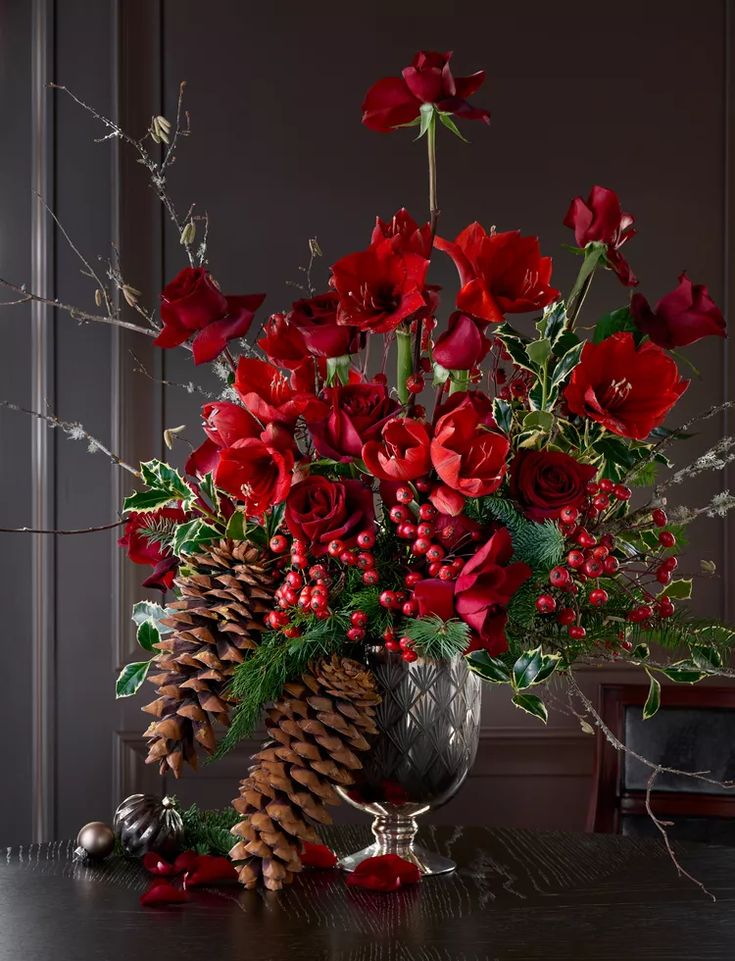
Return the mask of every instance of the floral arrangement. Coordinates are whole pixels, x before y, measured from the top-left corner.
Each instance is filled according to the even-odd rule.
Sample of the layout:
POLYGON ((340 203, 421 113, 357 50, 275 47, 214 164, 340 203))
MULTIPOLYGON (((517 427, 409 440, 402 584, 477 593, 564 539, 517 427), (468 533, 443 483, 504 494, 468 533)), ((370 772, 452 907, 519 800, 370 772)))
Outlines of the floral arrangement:
MULTIPOLYGON (((113 264, 95 295, 113 322, 124 322, 114 292, 147 323, 131 323, 163 349, 187 349, 195 365, 211 364, 223 386, 202 408, 203 435, 180 470, 154 459, 133 470, 140 483, 123 504, 123 546, 133 562, 152 568, 143 585, 175 593, 163 606, 142 600, 133 611, 141 646, 154 657, 126 666, 117 682, 120 697, 135 693, 147 675, 160 687, 151 728, 151 760, 178 774, 183 762, 196 763, 197 747, 219 756, 253 731, 265 710, 318 659, 349 658, 361 666, 368 648, 379 646, 403 661, 464 655, 473 671, 492 684, 507 686, 515 706, 545 722, 550 679, 559 677, 581 701, 580 717, 601 721, 574 681, 575 665, 617 659, 638 665, 651 684, 644 714, 650 718, 660 705, 662 677, 688 684, 722 672, 734 631, 688 614, 693 572, 680 573, 678 556, 690 522, 700 515, 720 516, 734 504, 727 491, 697 509, 670 507, 670 489, 703 470, 720 469, 734 458, 730 437, 682 468, 669 470, 672 447, 684 449, 690 422, 672 431, 664 422, 691 382, 681 373, 679 350, 706 336, 725 336, 725 320, 706 289, 682 273, 675 288, 651 306, 625 257, 637 230, 613 190, 600 186, 572 200, 564 218, 581 268, 566 296, 553 286, 552 265, 535 236, 471 223, 453 239, 440 232, 436 145, 439 129, 464 139, 457 122, 490 120, 472 101, 485 76, 453 77, 450 54, 422 50, 398 76, 381 79, 365 95, 363 124, 383 134, 407 128, 427 147, 429 195, 427 218, 403 209, 366 227, 363 249, 337 257, 318 289, 311 278, 323 251, 312 239, 304 297, 257 322, 265 295, 224 295, 209 269, 205 239, 196 246, 199 219, 167 205, 189 262, 160 294, 160 321, 113 264), (579 320, 592 281, 608 273, 621 288, 622 306, 580 329, 579 320), (457 290, 441 290, 430 278, 436 257, 449 257, 458 271, 457 290), (217 743, 219 720, 230 726, 217 743)), ((180 106, 176 124, 157 116, 143 139, 135 141, 105 117, 102 122, 140 153, 163 198, 172 153, 188 130, 180 106), (162 160, 153 159, 151 144, 162 144, 162 160)), ((82 320, 105 319, 69 307, 82 320)), ((313 675, 324 690, 336 684, 313 675)))

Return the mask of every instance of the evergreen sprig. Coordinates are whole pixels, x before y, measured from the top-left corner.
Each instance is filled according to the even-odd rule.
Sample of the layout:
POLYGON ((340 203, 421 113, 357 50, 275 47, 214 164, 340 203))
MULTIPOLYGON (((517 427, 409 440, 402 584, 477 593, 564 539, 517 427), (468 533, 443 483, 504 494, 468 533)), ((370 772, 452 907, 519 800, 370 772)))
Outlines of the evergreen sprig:
POLYGON ((300 637, 289 639, 279 632, 267 634, 254 654, 237 667, 230 688, 237 702, 228 730, 211 760, 219 759, 235 747, 239 741, 251 735, 258 725, 264 708, 279 698, 286 683, 299 677, 312 659, 337 653, 346 643, 347 622, 343 615, 336 615, 321 621, 314 620, 300 637))
POLYGON ((200 854, 208 854, 226 856, 235 842, 230 832, 241 817, 232 807, 205 811, 195 804, 182 813, 184 829, 183 845, 185 849, 195 851, 200 854))
POLYGON ((449 659, 467 649, 470 638, 470 630, 467 624, 459 620, 444 621, 437 617, 432 616, 407 620, 402 632, 413 640, 416 652, 422 656, 439 660, 449 659))
POLYGON ((565 544, 564 536, 554 522, 549 520, 539 523, 522 517, 513 501, 495 495, 468 501, 467 512, 482 524, 486 524, 493 520, 498 521, 509 530, 513 541, 514 553, 514 560, 526 562, 535 570, 548 570, 559 562, 564 554, 565 544))

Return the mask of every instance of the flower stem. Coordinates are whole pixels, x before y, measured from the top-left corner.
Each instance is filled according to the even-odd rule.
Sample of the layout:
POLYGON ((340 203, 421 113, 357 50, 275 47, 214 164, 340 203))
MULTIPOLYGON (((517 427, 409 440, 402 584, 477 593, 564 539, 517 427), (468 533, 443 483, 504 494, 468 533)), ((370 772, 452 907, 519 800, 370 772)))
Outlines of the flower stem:
POLYGON ((570 330, 574 328, 575 322, 589 289, 596 269, 604 258, 606 249, 603 244, 594 242, 589 244, 585 250, 583 262, 573 288, 567 300, 566 309, 568 321, 567 325, 570 330))
POLYGON ((399 399, 402 404, 407 404, 411 395, 408 389, 407 382, 413 371, 413 364, 411 348, 411 338, 410 331, 406 329, 398 329, 396 332, 397 354, 397 387, 399 399))
POLYGON ((452 371, 449 391, 450 395, 460 391, 467 391, 469 384, 469 371, 465 370, 457 370, 452 371))

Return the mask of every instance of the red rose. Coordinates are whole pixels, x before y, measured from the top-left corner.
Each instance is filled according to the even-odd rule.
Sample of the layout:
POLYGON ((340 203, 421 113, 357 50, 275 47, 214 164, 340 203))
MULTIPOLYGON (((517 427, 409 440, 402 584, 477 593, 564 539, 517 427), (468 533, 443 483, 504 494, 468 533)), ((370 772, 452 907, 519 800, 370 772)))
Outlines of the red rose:
POLYGON ((624 285, 628 286, 636 286, 638 281, 624 257, 620 253, 620 248, 638 232, 633 227, 634 219, 630 214, 622 212, 619 200, 614 191, 600 186, 593 186, 586 203, 580 195, 573 200, 563 222, 566 226, 574 231, 576 244, 583 249, 590 242, 604 243, 607 247, 607 261, 624 285))
POLYGON ((214 477, 216 485, 236 499, 244 503, 247 517, 259 517, 270 507, 285 500, 291 486, 294 457, 290 449, 269 438, 266 431, 263 438, 247 438, 236 441, 232 446, 222 449, 214 477))
POLYGON ((455 370, 468 370, 480 364, 490 349, 491 342, 483 333, 481 324, 467 314, 457 311, 450 316, 447 330, 438 337, 432 352, 433 360, 446 369, 455 370))
POLYGON ((353 872, 347 875, 346 883, 350 886, 359 887, 374 891, 392 892, 408 885, 418 883, 421 877, 419 869, 415 864, 406 860, 395 854, 385 854, 367 858, 359 863, 353 872))
POLYGON ((679 277, 678 287, 660 299, 652 310, 643 294, 635 293, 631 300, 630 309, 639 330, 650 337, 653 342, 664 348, 672 349, 689 345, 708 335, 726 336, 726 323, 719 309, 710 297, 706 285, 693 285, 684 271, 679 277))
POLYGON ((337 316, 338 323, 357 327, 363 331, 383 333, 395 330, 402 322, 427 305, 423 290, 428 261, 417 254, 396 252, 391 240, 385 239, 363 251, 346 256, 333 265, 331 282, 340 298, 337 316))
POLYGON ((477 221, 464 229, 453 243, 437 237, 435 242, 438 249, 445 251, 452 258, 459 273, 462 286, 456 301, 458 308, 486 322, 502 323, 505 313, 520 313, 542 308, 558 298, 558 291, 549 286, 552 270, 552 258, 541 256, 537 237, 522 237, 519 230, 487 234, 477 221))
POLYGON ((184 509, 163 507, 152 511, 142 512, 132 512, 127 518, 123 535, 118 541, 118 545, 126 549, 129 559, 134 563, 154 567, 154 573, 144 582, 144 586, 166 590, 171 588, 176 572, 177 560, 169 548, 162 546, 161 542, 152 536, 152 532, 167 526, 173 527, 186 521, 188 517, 184 509))
POLYGON ((440 417, 436 424, 431 445, 431 461, 440 479, 451 488, 471 497, 479 497, 492 493, 498 489, 506 473, 506 459, 511 446, 504 435, 487 429, 481 425, 477 414, 470 402, 465 401, 454 410, 440 417))
POLYGON ((154 341, 157 346, 169 348, 178 346, 195 334, 192 346, 195 365, 217 358, 230 340, 243 337, 249 329, 254 313, 266 298, 264 294, 238 296, 224 296, 205 268, 184 268, 161 292, 161 317, 164 327, 154 341))
POLYGON ((426 259, 430 256, 432 245, 432 231, 429 223, 424 223, 420 228, 405 208, 401 208, 390 221, 384 221, 378 217, 371 238, 371 245, 379 244, 381 240, 390 239, 395 250, 400 253, 410 252, 418 255, 426 259))
POLYGON ((645 342, 637 350, 632 333, 618 332, 597 344, 585 343, 580 362, 573 370, 564 395, 569 408, 572 412, 600 423, 610 431, 621 436, 643 440, 660 424, 690 383, 681 378, 676 364, 662 349, 650 341, 645 342))
POLYGON ((293 388, 286 377, 275 366, 258 359, 241 357, 238 362, 234 385, 236 391, 245 407, 264 425, 276 423, 292 426, 301 415, 307 414, 314 417, 326 411, 326 405, 317 399, 313 393, 293 388))
POLYGON ((332 481, 319 475, 312 475, 294 486, 287 499, 285 513, 286 524, 293 537, 305 541, 312 556, 320 557, 327 553, 329 542, 338 538, 348 547, 355 546, 357 534, 365 530, 371 530, 375 522, 372 491, 359 480, 332 481))
POLYGON ((327 417, 310 422, 308 426, 316 449, 321 456, 344 462, 360 457, 365 443, 379 435, 383 425, 399 408, 399 404, 389 396, 388 390, 384 385, 375 383, 359 383, 326 388, 321 395, 331 408, 327 417))
POLYGON ((586 495, 586 485, 596 475, 596 467, 581 463, 566 453, 552 451, 521 450, 514 458, 510 470, 510 494, 521 506, 525 515, 535 521, 557 518, 562 508, 566 506, 578 507, 586 495))
POLYGON ((384 481, 403 481, 416 479, 424 475, 429 471, 431 464, 429 451, 430 439, 428 428, 423 421, 406 418, 392 418, 382 428, 380 440, 367 441, 362 451, 362 458, 369 471, 377 478, 384 481))
POLYGON ((307 349, 312 354, 319 357, 335 358, 355 353, 361 348, 361 333, 355 328, 338 324, 337 313, 339 298, 336 292, 330 292, 308 299, 303 299, 295 302, 287 316, 288 322, 301 333, 307 349))
POLYGON ((449 64, 451 52, 420 51, 414 57, 410 66, 404 69, 401 77, 384 77, 369 89, 363 104, 362 122, 369 128, 379 132, 389 132, 396 127, 410 123, 419 117, 422 103, 433 103, 440 111, 468 119, 477 119, 489 124, 490 114, 485 110, 473 107, 466 99, 476 92, 485 80, 485 71, 479 71, 468 77, 453 77, 449 64))
POLYGON ((262 351, 266 354, 271 362, 281 367, 293 369, 302 364, 308 351, 303 335, 296 327, 288 322, 284 314, 280 313, 271 316, 265 325, 264 334, 257 342, 262 351))
POLYGON ((417 605, 419 617, 426 617, 435 616, 446 622, 457 616, 454 606, 454 594, 455 586, 453 582, 442 580, 438 578, 429 578, 416 583, 413 590, 413 598, 417 605))
POLYGON ((504 631, 507 620, 506 609, 515 593, 532 574, 531 568, 523 562, 509 563, 513 552, 511 536, 506 528, 500 528, 488 541, 463 567, 455 584, 455 608, 460 617, 476 632, 477 637, 471 646, 473 650, 481 646, 495 656, 507 650, 508 646, 504 631))

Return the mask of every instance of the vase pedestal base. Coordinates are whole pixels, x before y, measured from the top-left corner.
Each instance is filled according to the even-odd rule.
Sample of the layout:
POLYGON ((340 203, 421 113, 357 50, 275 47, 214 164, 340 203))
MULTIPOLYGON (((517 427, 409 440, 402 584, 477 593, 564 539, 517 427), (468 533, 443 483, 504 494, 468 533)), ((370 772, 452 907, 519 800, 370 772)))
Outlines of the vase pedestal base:
POLYGON ((338 867, 347 872, 353 872, 363 860, 392 853, 417 866, 423 876, 439 875, 451 872, 456 868, 456 862, 414 844, 418 826, 414 816, 429 810, 427 805, 412 805, 411 815, 383 808, 377 813, 379 806, 374 805, 372 811, 375 815, 372 827, 375 842, 362 850, 341 859, 338 863, 338 867))
POLYGON ((407 851, 388 851, 376 843, 367 847, 356 853, 345 857, 339 861, 337 866, 347 872, 353 872, 363 860, 388 853, 395 853, 405 860, 415 864, 423 876, 429 876, 449 873, 455 870, 456 862, 416 845, 407 851))

